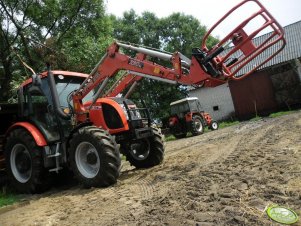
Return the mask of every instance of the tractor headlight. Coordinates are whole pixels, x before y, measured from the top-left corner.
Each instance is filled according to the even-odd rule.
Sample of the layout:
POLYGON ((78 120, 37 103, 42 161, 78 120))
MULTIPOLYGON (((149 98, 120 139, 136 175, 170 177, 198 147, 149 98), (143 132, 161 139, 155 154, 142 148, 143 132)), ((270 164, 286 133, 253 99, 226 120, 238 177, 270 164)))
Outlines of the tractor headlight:
POLYGON ((128 105, 129 111, 129 113, 127 110, 124 104, 120 104, 120 105, 122 108, 126 116, 127 120, 129 120, 129 115, 127 114, 130 114, 132 120, 133 119, 141 119, 141 115, 139 111, 136 106, 137 105, 128 105), (136 109, 138 110, 135 110, 136 109))
POLYGON ((126 116, 127 121, 129 119, 128 114, 128 113, 124 104, 120 104, 120 105, 122 108, 126 116))

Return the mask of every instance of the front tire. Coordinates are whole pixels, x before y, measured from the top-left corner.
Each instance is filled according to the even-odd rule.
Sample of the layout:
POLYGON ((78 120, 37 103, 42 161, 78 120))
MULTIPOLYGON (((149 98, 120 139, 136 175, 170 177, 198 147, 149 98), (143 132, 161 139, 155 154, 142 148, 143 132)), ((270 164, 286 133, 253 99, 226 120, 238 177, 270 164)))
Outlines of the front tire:
POLYGON ((126 153, 125 153, 127 161, 129 161, 131 165, 135 166, 137 168, 149 168, 159 164, 163 161, 165 148, 164 146, 163 137, 159 130, 155 128, 151 128, 153 129, 153 136, 143 139, 139 140, 135 143, 131 143, 127 149, 126 153))
POLYGON ((191 123, 191 131, 193 136, 199 135, 204 133, 204 126, 205 128, 203 118, 197 115, 196 115, 194 116, 193 117, 191 123))
POLYGON ((94 126, 89 126, 78 129, 80 130, 75 133, 70 141, 70 147, 69 149, 71 168, 74 174, 77 179, 83 186, 87 188, 94 187, 106 187, 116 183, 118 176, 119 178, 121 161, 120 157, 119 148, 116 143, 114 138, 106 131, 101 129, 94 126))
POLYGON ((17 191, 23 193, 39 193, 44 191, 48 189, 50 184, 49 173, 44 167, 42 153, 42 147, 37 146, 33 138, 26 130, 22 129, 16 129, 9 133, 5 147, 5 154, 6 166, 8 174, 9 182, 12 188, 17 191))
POLYGON ((217 130, 219 126, 217 122, 216 121, 212 121, 210 124, 209 128, 212 130, 217 130))

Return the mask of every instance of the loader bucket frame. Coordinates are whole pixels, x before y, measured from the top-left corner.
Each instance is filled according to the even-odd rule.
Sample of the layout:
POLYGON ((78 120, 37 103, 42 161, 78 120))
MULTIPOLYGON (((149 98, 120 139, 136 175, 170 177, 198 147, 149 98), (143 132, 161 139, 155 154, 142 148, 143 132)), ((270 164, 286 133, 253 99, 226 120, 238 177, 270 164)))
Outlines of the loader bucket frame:
POLYGON ((218 21, 207 33, 204 37, 201 47, 209 55, 215 52, 219 49, 232 43, 233 47, 228 49, 221 55, 217 56, 214 60, 217 66, 221 68, 225 77, 228 77, 228 79, 239 80, 249 75, 269 61, 285 47, 286 42, 284 38, 284 31, 282 27, 258 0, 245 0, 233 8, 218 21), (249 17, 248 17, 227 35, 216 45, 212 49, 208 50, 206 43, 209 37, 215 29, 237 10, 243 6, 244 6, 253 1, 260 9, 249 17), (265 22, 250 34, 246 34, 245 27, 251 22, 259 18, 263 18, 265 22), (270 29, 273 31, 266 36, 266 39, 256 45, 253 40, 259 33, 266 29, 270 29), (252 60, 260 57, 255 66, 253 64, 251 70, 247 68, 248 64, 252 63, 252 60), (272 52, 264 56, 262 53, 268 50, 270 47, 272 52), (242 74, 242 69, 246 67, 246 68, 242 74), (232 61, 232 64, 227 62, 232 61))

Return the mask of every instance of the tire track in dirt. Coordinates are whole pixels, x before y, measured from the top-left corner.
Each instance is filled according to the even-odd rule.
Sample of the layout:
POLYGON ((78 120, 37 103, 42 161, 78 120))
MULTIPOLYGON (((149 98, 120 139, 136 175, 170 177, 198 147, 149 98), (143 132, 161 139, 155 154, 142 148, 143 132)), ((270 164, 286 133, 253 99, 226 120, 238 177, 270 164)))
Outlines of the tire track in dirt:
MULTIPOLYGON (((247 221, 241 217, 237 217, 237 215, 248 215, 248 220, 254 224, 269 224, 268 220, 263 218, 262 211, 269 202, 275 202, 281 200, 285 202, 279 194, 285 194, 281 190, 281 183, 286 183, 285 177, 281 175, 281 172, 277 173, 278 169, 272 166, 277 157, 282 158, 280 162, 285 162, 289 159, 283 156, 284 152, 274 152, 278 145, 277 144, 282 142, 282 135, 279 129, 284 125, 288 125, 292 119, 288 118, 282 121, 280 125, 276 124, 268 125, 258 133, 254 133, 249 127, 247 133, 245 133, 244 138, 249 138, 243 140, 237 145, 238 150, 234 152, 221 164, 215 162, 208 173, 205 177, 211 177, 218 183, 213 183, 214 185, 218 184, 224 189, 220 189, 212 187, 213 193, 213 200, 209 199, 209 203, 214 203, 218 200, 218 205, 214 207, 215 212, 218 210, 222 212, 215 223, 228 222, 229 225, 246 224, 247 221), (237 200, 231 206, 237 206, 230 209, 228 206, 221 210, 217 206, 229 205, 233 200, 237 200), (274 181, 280 182, 280 185, 275 183, 274 181), (274 176, 269 178, 269 173, 274 176), (226 181, 221 177, 227 177, 226 181), (258 194, 262 194, 261 198, 258 194)), ((295 203, 291 197, 284 200, 295 203)), ((267 122, 261 122, 264 126, 267 122)))
POLYGON ((45 195, 26 206, 0 215, 0 222, 4 225, 128 225, 197 225, 254 225, 268 225, 272 224, 262 212, 267 204, 274 203, 285 205, 297 211, 301 205, 301 155, 301 125, 301 112, 295 114, 274 119, 266 119, 254 122, 247 122, 231 127, 207 133, 203 135, 166 143, 168 144, 164 163, 151 169, 137 170, 125 166, 119 181, 115 186, 103 189, 92 189, 86 190, 77 188, 45 195))

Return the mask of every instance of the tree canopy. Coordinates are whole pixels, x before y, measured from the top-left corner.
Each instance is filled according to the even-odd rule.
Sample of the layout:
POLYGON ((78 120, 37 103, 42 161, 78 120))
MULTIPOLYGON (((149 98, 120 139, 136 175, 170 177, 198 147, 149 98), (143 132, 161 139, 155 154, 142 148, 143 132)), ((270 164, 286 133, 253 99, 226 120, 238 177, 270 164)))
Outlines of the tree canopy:
MULTIPOLYGON (((15 51, 21 56, 22 60, 28 64, 37 72, 45 70, 45 62, 51 63, 53 69, 57 69, 89 73, 102 56, 107 46, 115 39, 138 44, 170 52, 179 51, 190 58, 192 47, 199 47, 207 28, 200 24, 198 20, 192 16, 181 13, 176 13, 164 18, 158 18, 154 13, 146 12, 139 15, 132 10, 127 12, 120 18, 106 14, 104 0, 47 0, 43 1, 27 0, 20 1, 12 0, 0 0, 0 92, 1 90, 0 101, 7 101, 12 94, 11 90, 29 76, 29 72, 22 66, 15 54, 15 51)), ((172 85, 144 78, 131 98, 136 99, 143 99, 151 110, 152 115, 158 118, 167 116, 169 111, 169 103, 186 95, 185 87, 172 85)), ((151 59, 158 63, 165 64, 157 59, 151 59)), ((211 38, 211 43, 217 42, 215 38, 211 38)))
POLYGON ((112 29, 111 22, 105 12, 105 7, 102 0, 72 0, 68 1, 48 0, 44 1, 26 0, 21 1, 11 0, 0 0, 0 20, 1 24, 0 31, 0 65, 2 69, 0 75, 1 95, 0 100, 4 100, 8 98, 11 83, 17 83, 26 77, 26 71, 21 65, 12 48, 21 56, 24 61, 37 71, 45 70, 45 62, 50 62, 53 68, 81 71, 91 70, 92 66, 98 61, 98 58, 111 40, 111 35, 112 29))

